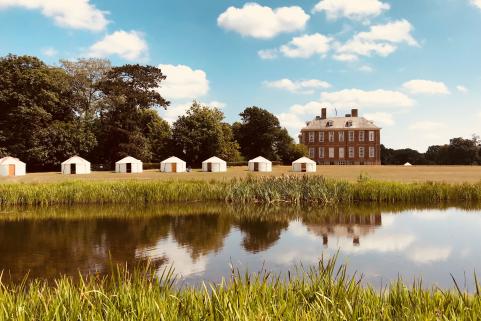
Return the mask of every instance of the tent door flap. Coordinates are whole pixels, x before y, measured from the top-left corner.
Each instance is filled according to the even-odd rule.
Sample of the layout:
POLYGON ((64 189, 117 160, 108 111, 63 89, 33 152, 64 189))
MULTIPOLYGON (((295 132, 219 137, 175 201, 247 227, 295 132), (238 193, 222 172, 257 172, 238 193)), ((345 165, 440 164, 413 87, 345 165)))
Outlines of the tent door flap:
POLYGON ((15 166, 16 165, 12 164, 10 166, 9 164, 8 171, 8 176, 15 176, 15 166))

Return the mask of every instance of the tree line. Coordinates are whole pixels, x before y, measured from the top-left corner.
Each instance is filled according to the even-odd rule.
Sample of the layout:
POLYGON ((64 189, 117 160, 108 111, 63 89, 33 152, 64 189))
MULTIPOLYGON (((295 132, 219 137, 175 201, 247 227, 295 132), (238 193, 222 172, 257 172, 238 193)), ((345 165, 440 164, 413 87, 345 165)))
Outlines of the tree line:
POLYGON ((459 137, 450 139, 449 144, 441 145, 434 145, 429 147, 425 153, 421 153, 415 150, 409 148, 396 150, 387 148, 382 145, 381 148, 381 163, 387 165, 401 165, 408 162, 414 165, 481 165, 481 141, 478 135, 473 135, 472 139, 467 139, 459 137))
POLYGON ((118 160, 128 155, 138 158, 145 162, 158 162, 169 156, 177 156, 184 159, 190 166, 197 166, 208 157, 216 155, 230 162, 238 162, 260 155, 275 161, 289 163, 307 152, 304 146, 295 144, 285 128, 281 127, 278 118, 267 110, 254 106, 246 108, 240 115, 241 119, 233 124, 226 123, 223 112, 216 107, 206 106, 194 101, 186 114, 181 116, 171 125, 159 116, 158 109, 169 108, 170 103, 160 95, 158 90, 167 76, 157 67, 139 64, 114 66, 107 59, 95 59, 61 60, 58 66, 49 66, 37 57, 9 55, 0 58, 0 156, 12 155, 28 163, 29 170, 55 170, 61 162, 74 155, 79 155, 96 164, 102 164, 109 168, 118 160))

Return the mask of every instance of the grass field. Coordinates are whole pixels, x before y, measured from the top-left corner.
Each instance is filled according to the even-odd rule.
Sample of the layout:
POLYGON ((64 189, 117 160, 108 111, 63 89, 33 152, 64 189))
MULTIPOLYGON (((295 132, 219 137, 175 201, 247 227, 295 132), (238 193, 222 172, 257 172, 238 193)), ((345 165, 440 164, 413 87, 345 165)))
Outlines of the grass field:
MULTIPOLYGON (((308 175, 321 175, 328 178, 341 179, 346 179, 352 181, 357 180, 361 174, 376 180, 406 182, 427 182, 425 181, 456 183, 468 182, 472 183, 481 181, 481 166, 414 166, 410 167, 398 166, 318 166, 317 173, 308 175)), ((111 172, 94 172, 89 175, 62 175, 59 173, 32 173, 22 177, 0 177, 0 183, 12 183, 16 182, 35 183, 61 182, 75 180, 100 181, 131 180, 129 179, 148 180, 228 180, 234 178, 242 178, 250 175, 257 176, 278 176, 284 174, 293 174, 290 166, 274 166, 272 173, 249 173, 246 166, 242 167, 230 167, 226 173, 204 173, 196 169, 189 173, 162 173, 157 170, 148 170, 141 174, 119 174, 111 172)))

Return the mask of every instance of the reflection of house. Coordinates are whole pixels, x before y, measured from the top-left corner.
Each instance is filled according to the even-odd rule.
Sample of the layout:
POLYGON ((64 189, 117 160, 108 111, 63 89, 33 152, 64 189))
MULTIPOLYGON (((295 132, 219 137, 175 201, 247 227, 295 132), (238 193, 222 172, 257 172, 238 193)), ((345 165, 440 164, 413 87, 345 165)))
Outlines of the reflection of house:
POLYGON ((323 238, 323 245, 328 246, 329 235, 336 237, 352 238, 354 245, 360 245, 360 238, 373 232, 378 227, 382 225, 381 213, 377 214, 367 215, 345 215, 343 214, 330 216, 320 223, 305 223, 306 226, 309 231, 323 238))

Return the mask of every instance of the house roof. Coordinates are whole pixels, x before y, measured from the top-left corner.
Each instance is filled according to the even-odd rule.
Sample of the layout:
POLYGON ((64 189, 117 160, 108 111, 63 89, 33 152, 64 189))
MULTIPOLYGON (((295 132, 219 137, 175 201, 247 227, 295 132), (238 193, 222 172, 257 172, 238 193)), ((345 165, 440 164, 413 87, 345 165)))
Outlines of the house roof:
POLYGON ((202 162, 205 163, 226 163, 225 161, 215 156, 212 157, 202 162))
POLYGON ((0 161, 0 165, 18 164, 21 163, 21 164, 25 164, 25 163, 21 161, 17 158, 12 157, 8 156, 7 157, 1 158, 0 161))
POLYGON ((363 117, 330 117, 332 118, 323 119, 315 118, 314 120, 307 122, 306 126, 301 130, 308 130, 331 129, 380 129, 380 127, 376 126, 373 122, 363 117), (333 122, 331 126, 327 126, 329 121, 333 122), (348 122, 352 122, 353 125, 347 126, 348 122))
POLYGON ((270 161, 265 158, 261 156, 259 156, 253 159, 249 160, 249 162, 266 163, 271 163, 271 161, 270 161))
POLYGON ((133 157, 129 156, 126 157, 116 162, 116 164, 120 164, 133 163, 142 163, 141 161, 133 157))
POLYGON ((293 164, 298 163, 307 163, 316 164, 316 162, 306 157, 301 157, 303 158, 300 158, 293 162, 293 164))
POLYGON ((162 161, 161 163, 185 163, 185 161, 181 160, 181 159, 174 156, 173 156, 171 157, 170 157, 162 161))
POLYGON ((62 161, 62 165, 67 164, 77 164, 81 163, 90 164, 90 162, 78 156, 74 156, 70 158, 63 162, 62 161))

